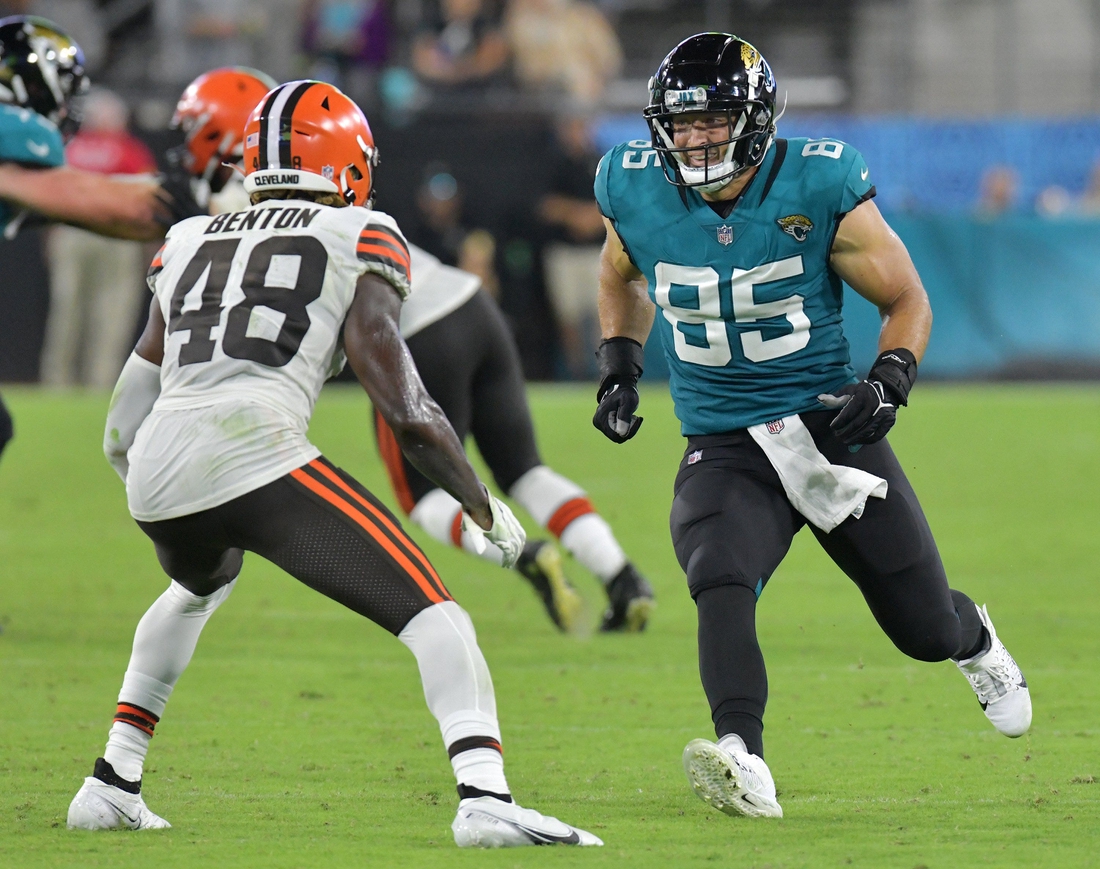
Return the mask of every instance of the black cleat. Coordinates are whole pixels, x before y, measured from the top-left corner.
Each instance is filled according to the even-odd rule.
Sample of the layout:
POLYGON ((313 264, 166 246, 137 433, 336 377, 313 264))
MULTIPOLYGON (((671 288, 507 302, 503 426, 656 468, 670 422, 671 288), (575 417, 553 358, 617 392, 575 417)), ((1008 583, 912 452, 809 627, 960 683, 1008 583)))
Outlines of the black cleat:
POLYGON ((583 602, 576 590, 565 576, 560 555, 556 547, 546 540, 527 542, 515 566, 516 570, 530 582, 542 601, 551 619, 560 630, 571 633, 579 631, 583 625, 583 602))
POLYGON ((651 613, 655 606, 653 589, 648 582, 631 563, 627 562, 622 570, 606 585, 610 604, 604 615, 600 630, 605 631, 640 632, 645 628, 651 613))

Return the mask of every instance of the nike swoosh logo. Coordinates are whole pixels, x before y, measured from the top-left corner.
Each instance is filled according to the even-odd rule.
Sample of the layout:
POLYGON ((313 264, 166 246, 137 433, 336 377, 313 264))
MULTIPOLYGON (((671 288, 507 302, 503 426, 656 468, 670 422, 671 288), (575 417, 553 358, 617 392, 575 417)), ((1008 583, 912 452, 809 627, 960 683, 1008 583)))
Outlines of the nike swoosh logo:
POLYGON ((865 168, 861 171, 861 180, 866 180, 868 176, 869 172, 869 169, 865 168))
POLYGON ((539 845, 562 844, 579 844, 580 840, 579 834, 575 830, 571 830, 569 836, 556 836, 546 832, 535 830, 513 821, 506 821, 515 828, 528 836, 534 844, 539 845))
POLYGON ((50 152, 50 145, 47 143, 38 143, 33 140, 28 139, 25 143, 28 150, 36 156, 42 158, 47 156, 50 152))

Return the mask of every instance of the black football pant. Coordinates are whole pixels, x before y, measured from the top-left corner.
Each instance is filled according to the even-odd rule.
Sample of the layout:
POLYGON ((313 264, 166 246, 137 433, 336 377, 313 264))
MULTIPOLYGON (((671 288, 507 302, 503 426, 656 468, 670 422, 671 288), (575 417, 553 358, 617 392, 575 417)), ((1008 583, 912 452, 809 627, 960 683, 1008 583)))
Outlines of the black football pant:
POLYGON ((0 454, 2 454, 5 447, 14 435, 14 428, 13 421, 1 397, 0 398, 0 454))
POLYGON ((363 486, 321 457, 275 481, 216 507, 177 518, 138 524, 153 541, 164 572, 194 594, 206 597, 233 580, 241 570, 243 551, 252 551, 279 566, 302 583, 397 634, 421 611, 440 602, 453 600, 424 553, 404 533, 399 520, 363 486))
MULTIPOLYGON (((541 464, 527 400, 521 364, 513 337, 498 305, 481 289, 462 306, 406 340, 427 392, 440 406, 461 441, 471 433, 499 488, 506 493, 525 472, 541 464)), ((438 487, 415 468, 402 453, 391 431, 376 411, 375 426, 378 445, 400 504, 407 514, 426 493, 438 487)))
MULTIPOLYGON (((726 434, 691 437, 676 480, 670 523, 675 550, 697 605, 700 671, 718 737, 736 732, 752 752, 763 757, 762 720, 767 698, 767 676, 755 629, 755 602, 806 520, 789 504, 775 469, 746 430, 726 434), (694 463, 688 457, 701 450, 694 463)), ((849 518, 828 534, 809 526, 825 551, 859 588, 877 622, 900 651, 921 661, 938 661, 975 654, 985 638, 976 607, 966 595, 950 589, 934 539, 913 490, 885 439, 852 452, 833 435, 827 424, 836 411, 801 414, 819 450, 831 463, 855 467, 888 480, 886 499, 868 498, 862 518, 849 518)))

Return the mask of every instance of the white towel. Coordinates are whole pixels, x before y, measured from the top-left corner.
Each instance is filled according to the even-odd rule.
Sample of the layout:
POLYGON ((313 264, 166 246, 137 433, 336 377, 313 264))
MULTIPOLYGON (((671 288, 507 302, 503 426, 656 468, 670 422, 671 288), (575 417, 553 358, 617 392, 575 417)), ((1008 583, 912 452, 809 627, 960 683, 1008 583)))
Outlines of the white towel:
POLYGON ((828 534, 850 515, 858 519, 862 514, 868 497, 885 498, 889 487, 886 480, 855 468, 832 464, 818 451, 810 433, 797 414, 782 419, 749 427, 748 431, 764 452, 778 474, 787 497, 796 510, 815 526, 828 534))

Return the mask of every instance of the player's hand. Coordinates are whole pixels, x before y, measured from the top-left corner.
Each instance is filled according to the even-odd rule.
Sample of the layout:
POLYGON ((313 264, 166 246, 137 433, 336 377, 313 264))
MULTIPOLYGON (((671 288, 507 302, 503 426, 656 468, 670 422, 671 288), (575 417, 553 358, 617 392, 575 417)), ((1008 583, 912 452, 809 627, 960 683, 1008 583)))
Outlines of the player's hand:
POLYGON ((607 391, 597 395, 599 405, 593 419, 593 425, 614 443, 623 443, 635 435, 643 422, 643 417, 635 415, 640 399, 636 386, 629 384, 611 383, 607 391))
POLYGON ((897 406, 887 400, 881 383, 864 380, 857 384, 849 384, 837 390, 835 394, 823 394, 818 396, 818 401, 828 409, 836 409, 840 411, 829 424, 832 430, 843 443, 850 446, 874 443, 882 439, 896 421, 897 406))
POLYGON ((644 353, 642 345, 633 339, 620 336, 602 340, 596 354, 601 376, 601 380, 597 393, 598 408, 593 418, 593 425, 614 443, 623 443, 633 437, 641 426, 643 418, 635 415, 640 400, 636 385, 643 369, 644 353))
POLYGON ((159 203, 157 222, 167 227, 191 217, 209 214, 209 209, 196 199, 191 180, 191 176, 181 169, 173 169, 158 178, 159 185, 154 194, 159 203))
POLYGON ((819 395, 818 399, 826 408, 840 411, 830 424, 836 436, 849 446, 875 443, 883 438, 895 423, 898 407, 907 405, 907 397, 917 377, 917 363, 914 355, 908 349, 901 348, 881 353, 865 379, 857 384, 846 385, 832 394, 819 395))
POLYGON ((462 528, 464 532, 468 533, 478 554, 484 552, 486 539, 502 551, 502 566, 506 568, 513 567, 523 550, 526 540, 526 532, 507 505, 490 494, 489 499, 489 507, 492 519, 492 526, 486 530, 467 513, 463 512, 462 528))

